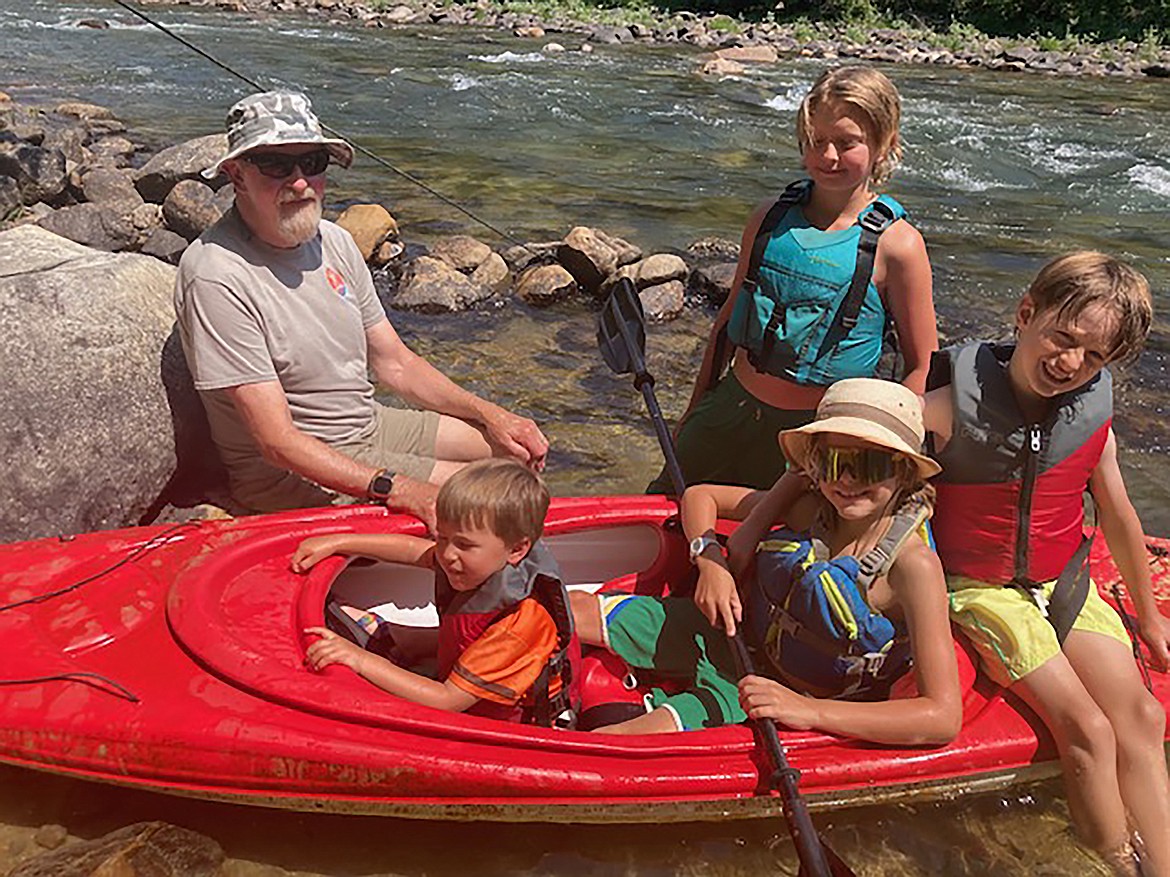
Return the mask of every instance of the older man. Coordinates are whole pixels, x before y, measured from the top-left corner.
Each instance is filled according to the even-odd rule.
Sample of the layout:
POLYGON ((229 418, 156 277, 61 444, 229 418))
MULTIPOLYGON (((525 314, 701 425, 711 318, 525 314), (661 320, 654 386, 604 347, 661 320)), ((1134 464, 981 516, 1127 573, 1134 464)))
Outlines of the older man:
POLYGON ((369 271, 348 232, 321 218, 326 169, 332 161, 348 168, 354 155, 346 141, 325 137, 305 95, 292 92, 263 92, 238 101, 227 114, 228 152, 203 175, 227 174, 235 189, 235 206, 188 248, 180 263, 174 299, 185 355, 207 412, 213 437, 228 470, 233 498, 246 509, 261 511, 368 499, 417 514, 432 524, 436 487, 469 461, 492 455, 511 455, 540 470, 549 445, 537 425, 461 389, 405 345, 394 330, 376 296, 369 271), (370 370, 380 383, 421 410, 388 408, 375 402, 370 370))

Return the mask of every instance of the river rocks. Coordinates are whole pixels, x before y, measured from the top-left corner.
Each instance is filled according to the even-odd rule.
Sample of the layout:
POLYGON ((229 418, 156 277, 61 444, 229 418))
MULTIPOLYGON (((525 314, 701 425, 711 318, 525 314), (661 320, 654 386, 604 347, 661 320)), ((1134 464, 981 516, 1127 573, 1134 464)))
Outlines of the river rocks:
POLYGON ((691 272, 688 284, 688 292, 692 295, 720 306, 726 300, 730 293, 738 263, 732 262, 724 262, 705 265, 698 267, 691 272))
POLYGON ((527 269, 518 277, 516 285, 516 294, 522 300, 532 305, 543 306, 565 299, 577 293, 578 286, 573 274, 562 265, 540 265, 527 269))
POLYGON ((493 295, 501 295, 511 286, 512 274, 502 256, 493 252, 470 274, 471 281, 487 290, 493 295))
POLYGON ((717 49, 713 55, 718 59, 736 62, 742 64, 750 63, 759 64, 775 64, 780 57, 775 47, 768 45, 747 45, 717 49))
POLYGON ((88 103, 73 101, 58 103, 54 108, 53 112, 67 116, 71 116, 84 121, 101 120, 112 120, 116 118, 113 112, 105 107, 88 103))
POLYGON ((470 274, 493 253, 489 246, 468 235, 455 235, 441 239, 431 247, 430 255, 442 260, 463 274, 470 274))
POLYGON ((64 154, 59 150, 45 149, 27 142, 0 142, 0 175, 12 178, 16 183, 22 203, 28 205, 54 199, 64 191, 66 183, 66 166, 64 154))
POLYGON ((82 176, 81 191, 85 201, 106 206, 119 211, 124 214, 131 214, 145 203, 134 185, 132 173, 127 170, 103 167, 99 167, 82 176))
POLYGON ((153 258, 135 254, 110 254, 76 244, 41 228, 29 224, 0 233, 0 332, 6 340, 0 351, 0 408, 12 414, 0 436, 0 478, 5 486, 5 501, 0 507, 0 531, 7 541, 131 525, 150 515, 176 471, 176 460, 200 457, 183 443, 206 425, 195 392, 184 395, 183 379, 190 383, 177 343, 163 356, 174 320, 172 303, 174 269, 153 258))
POLYGON ((746 72, 746 68, 738 62, 731 60, 719 58, 713 58, 704 62, 700 68, 700 73, 704 75, 715 76, 738 76, 742 75, 746 72))
POLYGON ((399 232, 397 222, 384 206, 373 204, 350 205, 338 218, 336 223, 349 232, 366 261, 376 266, 384 265, 401 253, 403 248, 399 240, 399 232))
POLYGON ((192 831, 162 822, 150 822, 130 825, 95 840, 74 842, 26 861, 9 873, 9 877, 215 877, 225 860, 222 848, 211 839, 192 831))
POLYGON ((84 203, 64 207, 49 214, 36 223, 43 228, 70 241, 100 250, 115 252, 126 248, 135 242, 137 235, 128 217, 116 208, 100 204, 84 203))
POLYGON ((167 195, 162 205, 162 216, 169 229, 182 236, 188 241, 193 241, 207 228, 218 220, 223 215, 223 210, 216 202, 212 189, 202 183, 192 179, 178 181, 167 195))
POLYGON ((186 238, 165 228, 155 228, 147 233, 145 239, 140 248, 140 252, 144 255, 151 256, 176 266, 189 243, 186 238))
POLYGON ((641 257, 641 250, 626 241, 609 235, 602 231, 585 227, 576 227, 571 230, 558 250, 558 260, 571 274, 581 288, 590 293, 598 293, 604 281, 618 268, 641 257))
POLYGON ((20 190, 15 180, 8 176, 0 176, 0 220, 16 215, 22 206, 20 190))
POLYGON ((48 824, 40 827, 35 833, 33 837, 34 842, 39 846, 45 849, 51 850, 59 848, 68 838, 68 831, 64 826, 57 824, 48 824))
MULTIPOLYGON (((161 203, 180 180, 202 180, 201 171, 212 165, 227 151, 227 134, 212 134, 164 149, 149 160, 137 173, 135 179, 136 187, 145 200, 161 203)), ((220 185, 227 180, 221 175, 218 181, 220 185)))
POLYGON ((681 314, 685 306, 685 286, 680 280, 674 280, 648 287, 638 292, 647 319, 652 322, 660 322, 673 319, 681 314))
POLYGON ((409 263, 405 271, 397 294, 392 301, 393 307, 428 313, 438 313, 464 310, 491 296, 491 291, 479 286, 442 260, 428 256, 422 256, 409 263))

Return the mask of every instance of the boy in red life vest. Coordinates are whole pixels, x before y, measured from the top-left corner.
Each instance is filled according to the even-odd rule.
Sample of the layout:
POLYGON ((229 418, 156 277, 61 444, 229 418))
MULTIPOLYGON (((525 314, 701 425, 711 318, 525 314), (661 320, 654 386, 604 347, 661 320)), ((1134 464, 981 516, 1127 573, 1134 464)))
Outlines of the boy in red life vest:
POLYGON ((926 394, 925 418, 944 472, 938 479, 934 533, 947 578, 952 618, 976 644, 990 677, 1013 691, 1041 717, 1054 737, 1065 772, 1071 813, 1085 840, 1121 875, 1170 875, 1170 791, 1164 751, 1165 711, 1143 685, 1122 621, 1089 581, 1083 527, 1083 491, 1091 492, 1101 528, 1135 606, 1141 634, 1159 671, 1169 666, 1170 620, 1160 614, 1153 595, 1141 525, 1122 480, 1113 431, 1110 363, 1131 360, 1141 351, 1153 317, 1147 280, 1132 268, 1098 252, 1075 252, 1045 265, 1017 306, 1015 344, 976 343, 949 350, 949 384, 926 394))
POLYGON ((341 663, 385 691, 414 702, 444 710, 547 725, 571 720, 569 684, 580 655, 558 566, 540 539, 550 497, 539 476, 518 462, 502 458, 474 462, 452 476, 438 492, 436 540, 398 534, 339 534, 308 538, 295 550, 291 568, 303 573, 325 557, 340 553, 435 569, 436 603, 440 618, 437 680, 415 674, 321 626, 305 630, 320 638, 307 647, 306 664, 313 670, 341 663))

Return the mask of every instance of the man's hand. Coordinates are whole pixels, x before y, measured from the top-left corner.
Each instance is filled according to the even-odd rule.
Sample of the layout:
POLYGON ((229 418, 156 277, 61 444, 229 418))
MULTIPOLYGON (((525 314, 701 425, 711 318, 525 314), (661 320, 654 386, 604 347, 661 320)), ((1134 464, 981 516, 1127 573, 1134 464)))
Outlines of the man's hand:
POLYGON ((292 571, 303 573, 307 572, 320 561, 329 556, 339 552, 339 540, 337 536, 330 535, 305 538, 298 546, 294 552, 291 562, 292 571))
POLYGON ((739 697, 741 706, 751 719, 773 719, 794 730, 808 730, 814 727, 817 717, 816 700, 798 693, 776 681, 755 675, 744 676, 739 685, 739 697))
POLYGON ((329 629, 321 627, 305 628, 305 633, 317 636, 321 638, 309 645, 305 659, 306 666, 315 671, 319 671, 332 664, 341 664, 360 674, 360 667, 367 652, 348 640, 339 636, 329 629))
POLYGON ((431 534, 436 531, 436 501, 438 489, 435 485, 397 474, 394 478, 392 491, 385 501, 386 507, 393 511, 399 511, 414 515, 423 521, 431 534))
POLYGON ((491 446, 519 460, 537 472, 543 471, 549 447, 548 441, 534 421, 528 418, 519 416, 497 407, 495 411, 484 420, 485 437, 491 446))
POLYGON ((738 591, 735 582, 727 568, 718 560, 700 556, 697 560, 699 576, 694 595, 694 602, 713 627, 724 630, 730 636, 734 635, 738 624, 742 619, 742 608, 738 591))
POLYGON ((1139 625, 1139 631, 1142 639, 1149 648, 1152 667, 1161 672, 1165 672, 1170 669, 1170 619, 1159 614, 1154 617, 1140 620, 1139 625))

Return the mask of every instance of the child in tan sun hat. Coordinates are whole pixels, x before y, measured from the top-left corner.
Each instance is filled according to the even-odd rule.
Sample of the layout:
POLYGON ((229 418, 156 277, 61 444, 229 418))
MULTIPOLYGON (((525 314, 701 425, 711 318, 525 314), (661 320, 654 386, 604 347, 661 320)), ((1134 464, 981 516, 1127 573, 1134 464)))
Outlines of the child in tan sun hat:
POLYGON ((789 726, 896 744, 942 743, 954 738, 961 721, 961 698, 943 574, 925 525, 931 511, 931 490, 924 482, 940 468, 922 453, 923 430, 920 397, 901 385, 873 379, 850 379, 833 384, 820 402, 814 423, 781 433, 782 448, 801 474, 792 473, 768 493, 728 485, 695 485, 684 493, 681 515, 699 577, 694 598, 656 598, 612 594, 574 596, 574 613, 582 641, 605 646, 632 666, 692 682, 688 690, 668 695, 655 689, 650 713, 602 730, 614 733, 647 733, 707 727, 761 717, 773 718, 789 726), (737 586, 713 529, 718 517, 745 519, 740 529, 750 536, 755 563, 743 571, 737 586), (767 675, 737 679, 726 639, 741 621, 767 675), (912 658, 917 695, 886 701, 891 685, 908 671, 912 658), (788 524, 761 536, 781 517, 788 524))

